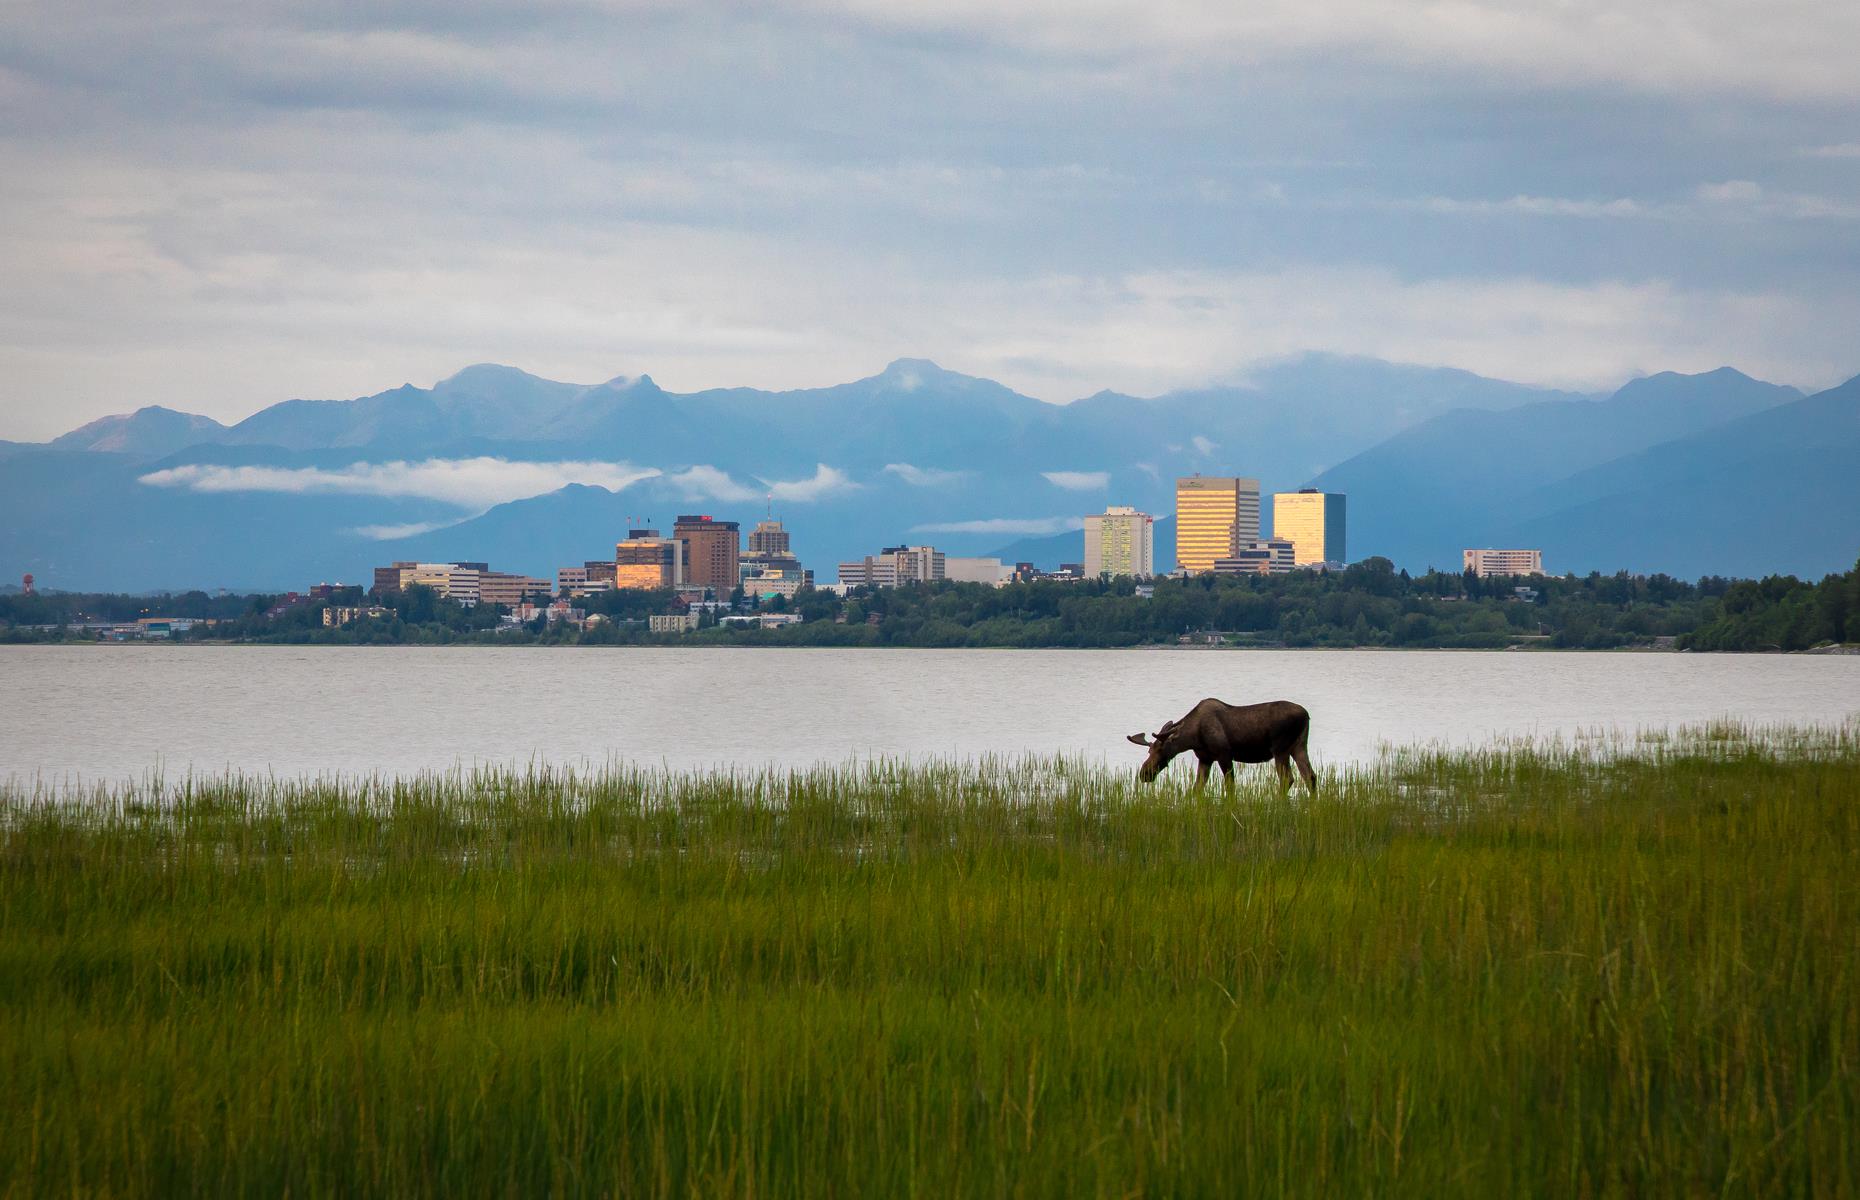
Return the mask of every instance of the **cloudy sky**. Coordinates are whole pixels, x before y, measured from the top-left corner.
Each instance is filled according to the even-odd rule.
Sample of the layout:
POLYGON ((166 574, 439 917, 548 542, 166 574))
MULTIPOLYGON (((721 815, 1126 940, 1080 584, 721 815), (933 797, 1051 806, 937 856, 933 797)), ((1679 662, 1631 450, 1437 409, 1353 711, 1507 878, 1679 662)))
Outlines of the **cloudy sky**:
POLYGON ((1064 401, 1106 386, 1141 393, 1245 375, 1248 365, 1312 349, 1454 365, 1519 380, 1604 387, 1638 372, 1732 364, 1776 381, 1823 386, 1860 370, 1860 6, 1849 0, 1442 0, 1038 0, 812 0, 758 5, 450 0, 129 3, 3 0, 0 35, 0 438, 45 438, 98 415, 156 402, 231 420, 284 397, 353 397, 488 359, 579 382, 649 371, 664 387, 803 386, 854 379, 908 354, 1064 401))

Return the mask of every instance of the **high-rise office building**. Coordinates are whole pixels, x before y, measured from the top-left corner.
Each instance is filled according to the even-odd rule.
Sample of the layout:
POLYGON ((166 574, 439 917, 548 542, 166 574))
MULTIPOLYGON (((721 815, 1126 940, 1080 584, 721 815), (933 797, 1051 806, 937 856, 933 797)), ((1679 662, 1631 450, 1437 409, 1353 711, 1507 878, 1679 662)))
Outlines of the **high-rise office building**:
POLYGON ((741 584, 747 594, 765 595, 774 594, 791 595, 802 586, 811 584, 811 574, 806 571, 790 549, 790 536, 780 522, 771 519, 759 522, 747 535, 747 549, 739 558, 738 571, 741 584))
POLYGON ((674 526, 673 537, 683 545, 686 584, 693 587, 705 587, 726 596, 739 586, 740 526, 736 521, 718 521, 707 515, 679 515, 674 526))
POLYGON ((1273 534, 1275 538, 1291 540, 1295 545, 1295 563, 1300 566, 1347 562, 1345 543, 1345 522, 1346 500, 1344 495, 1307 488, 1294 492, 1275 493, 1273 499, 1273 534))
POLYGON ((748 554, 760 556, 786 556, 791 554, 790 536, 780 521, 769 519, 758 522, 746 537, 748 554))
POLYGON ((1463 551, 1463 569, 1483 578, 1489 576, 1544 575, 1541 550, 1535 549, 1467 549, 1463 551))
POLYGON ((1087 578, 1127 576, 1144 579, 1154 573, 1154 518, 1130 506, 1108 506, 1103 513, 1085 517, 1085 548, 1083 572, 1087 578))
POLYGON ((582 566, 558 568, 556 575, 556 590, 558 595, 568 598, 584 598, 617 588, 617 562, 612 560, 594 560, 585 562, 582 566))
POLYGON ((676 539, 661 537, 657 529, 642 528, 629 530, 628 538, 616 544, 614 586, 623 589, 658 590, 676 587, 684 582, 683 543, 676 539))
POLYGON ((1176 559, 1178 568, 1193 573, 1211 572, 1216 559, 1232 557, 1239 545, 1258 540, 1260 533, 1260 488, 1258 479, 1237 477, 1206 477, 1198 475, 1176 479, 1176 559))

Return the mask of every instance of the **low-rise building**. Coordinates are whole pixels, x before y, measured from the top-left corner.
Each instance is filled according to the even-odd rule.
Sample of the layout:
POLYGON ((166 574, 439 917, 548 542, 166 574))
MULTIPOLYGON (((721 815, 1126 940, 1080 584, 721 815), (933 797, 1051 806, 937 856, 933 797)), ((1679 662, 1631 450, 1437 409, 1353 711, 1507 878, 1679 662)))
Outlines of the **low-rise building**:
POLYGON ((797 613, 761 613, 757 614, 733 614, 721 617, 718 622, 720 625, 750 628, 773 628, 801 623, 802 617, 797 613))
POLYGON ((143 617, 136 620, 134 628, 134 636, 144 639, 159 639, 172 637, 174 634, 187 632, 196 626, 211 623, 199 618, 171 617, 143 617))
POLYGON ((431 588, 440 595, 466 606, 476 605, 479 598, 479 579, 485 568, 483 563, 414 563, 399 570, 399 589, 403 590, 416 585, 431 588))
POLYGON ((322 620, 324 627, 336 627, 348 624, 362 618, 377 619, 388 616, 391 611, 387 608, 376 605, 367 606, 330 606, 323 609, 322 620))
POLYGON ((995 557, 952 557, 945 558, 945 579, 955 582, 978 583, 993 587, 1003 587, 1012 577, 1012 569, 995 557))
POLYGON ((1050 572, 1038 567, 1033 562, 1016 562, 1011 577, 1011 582, 1022 583, 1051 582, 1078 582, 1086 578, 1083 564, 1075 563, 1063 563, 1058 565, 1056 569, 1050 572))
POLYGON ((401 590, 403 586, 403 573, 418 566, 416 561, 396 561, 392 565, 373 568, 373 585, 371 590, 378 596, 401 590))
MULTIPOLYGON (((482 602, 510 606, 549 596, 554 591, 549 580, 515 573, 492 571, 485 562, 420 562, 403 561, 374 569, 373 591, 380 596, 418 585, 430 588, 442 596, 467 606, 482 602)), ((330 584, 311 590, 313 598, 330 584)))
POLYGON ((286 593, 265 610, 263 617, 268 620, 275 620, 296 608, 301 607, 309 603, 310 597, 295 591, 291 591, 286 593))
POLYGON ((1233 556, 1216 559, 1213 566, 1214 574, 1282 574, 1291 572, 1296 566, 1296 543, 1290 538, 1255 539, 1241 544, 1233 556))
POLYGON ((583 598, 616 588, 617 565, 614 561, 591 560, 579 566, 557 568, 555 591, 557 595, 572 598, 583 598))
POLYGON ((841 563, 839 567, 839 581, 849 586, 862 586, 885 588, 940 580, 946 578, 946 555, 930 546, 900 546, 883 548, 878 555, 869 555, 859 561, 841 563))
POLYGON ((682 614, 654 614, 649 617, 649 631, 653 633, 684 633, 698 629, 699 615, 694 613, 682 614))
POLYGON ((553 591, 549 581, 524 575, 490 571, 482 571, 479 578, 478 598, 480 602, 510 607, 521 605, 533 598, 547 598, 553 591))
POLYGON ((578 628, 582 627, 587 621, 586 611, 560 600, 539 605, 527 601, 512 607, 511 611, 503 616, 502 620, 505 625, 524 625, 541 618, 548 623, 566 623, 578 628))
POLYGON ((1538 549, 1496 549, 1492 548, 1474 549, 1463 549, 1463 570, 1471 572, 1481 578, 1532 575, 1543 575, 1542 552, 1538 549))
POLYGON ((810 583, 804 572, 763 572, 743 578, 742 587, 745 595, 765 599, 777 596, 791 598, 810 583))

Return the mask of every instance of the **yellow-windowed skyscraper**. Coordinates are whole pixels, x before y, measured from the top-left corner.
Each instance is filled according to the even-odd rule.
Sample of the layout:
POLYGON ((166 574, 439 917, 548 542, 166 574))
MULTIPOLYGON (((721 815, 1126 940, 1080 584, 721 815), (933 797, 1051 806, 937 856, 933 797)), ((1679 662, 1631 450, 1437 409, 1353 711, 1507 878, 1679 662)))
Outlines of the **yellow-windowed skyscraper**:
POLYGON ((1273 525, 1274 537, 1291 540, 1295 546, 1295 563, 1300 566, 1347 562, 1345 546, 1345 495, 1301 488, 1298 492, 1281 492, 1274 495, 1273 525))
POLYGON ((1211 477, 1195 475, 1176 479, 1176 561, 1178 568, 1193 573, 1212 571, 1216 559, 1232 557, 1238 544, 1258 539, 1260 532, 1260 487, 1258 479, 1235 477, 1211 477))

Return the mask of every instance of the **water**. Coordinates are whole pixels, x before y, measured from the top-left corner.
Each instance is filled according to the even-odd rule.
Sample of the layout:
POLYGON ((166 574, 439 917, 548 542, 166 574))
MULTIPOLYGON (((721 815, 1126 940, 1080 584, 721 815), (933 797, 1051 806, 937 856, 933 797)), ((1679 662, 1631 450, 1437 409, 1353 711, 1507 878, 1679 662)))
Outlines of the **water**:
POLYGON ((195 647, 157 646, 0 647, 0 778, 115 781, 152 772, 392 773, 484 763, 628 761, 679 768, 813 764, 869 756, 921 757, 1064 752, 1134 769, 1142 754, 1123 735, 1156 727, 1210 694, 1232 702, 1293 698, 1313 711, 1312 756, 1317 765, 1372 758, 1384 744, 1475 743, 1499 735, 1564 735, 1664 727, 1725 717, 1756 722, 1838 722, 1860 713, 1860 657, 1538 653, 1128 650, 1003 651, 453 647, 195 647))

